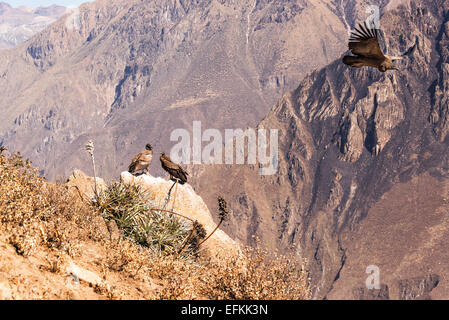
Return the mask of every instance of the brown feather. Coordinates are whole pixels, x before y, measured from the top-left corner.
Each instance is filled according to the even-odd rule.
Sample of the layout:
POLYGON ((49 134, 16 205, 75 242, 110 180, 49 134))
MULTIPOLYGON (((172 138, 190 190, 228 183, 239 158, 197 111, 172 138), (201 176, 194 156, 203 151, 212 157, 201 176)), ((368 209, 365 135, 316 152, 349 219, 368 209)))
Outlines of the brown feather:
POLYGON ((350 41, 348 44, 349 49, 350 49, 352 54, 364 57, 373 58, 378 60, 386 58, 380 48, 377 36, 377 31, 373 31, 376 29, 369 29, 365 23, 365 27, 359 23, 359 29, 356 29, 351 35, 350 41))
POLYGON ((162 168, 167 172, 171 175, 170 176, 176 178, 174 179, 178 179, 181 184, 183 184, 187 182, 187 178, 188 174, 181 166, 173 162, 169 157, 164 154, 165 155, 161 155, 160 159, 162 168))
POLYGON ((343 63, 356 68, 366 66, 378 68, 381 72, 392 69, 396 69, 391 59, 384 55, 379 45, 377 29, 371 29, 365 23, 364 25, 360 24, 351 34, 348 45, 351 52, 354 56, 345 56, 343 59, 343 63))
POLYGON ((134 173, 141 170, 147 170, 152 160, 152 154, 153 154, 152 150, 145 150, 134 157, 131 163, 128 168, 129 173, 134 173))
POLYGON ((360 40, 356 42, 349 42, 348 45, 349 49, 350 49, 352 54, 364 57, 379 59, 380 60, 385 59, 385 57, 381 50, 377 39, 375 38, 371 38, 364 40, 360 40))

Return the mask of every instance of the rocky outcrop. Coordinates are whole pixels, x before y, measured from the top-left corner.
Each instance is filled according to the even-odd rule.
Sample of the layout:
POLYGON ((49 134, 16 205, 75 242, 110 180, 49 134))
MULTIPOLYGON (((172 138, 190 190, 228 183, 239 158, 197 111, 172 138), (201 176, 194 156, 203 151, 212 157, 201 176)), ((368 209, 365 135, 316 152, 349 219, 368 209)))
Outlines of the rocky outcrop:
POLYGON ((87 175, 83 172, 81 170, 75 169, 72 174, 67 180, 66 184, 65 184, 68 189, 79 193, 81 197, 87 200, 91 200, 95 198, 95 188, 97 188, 97 192, 101 192, 105 190, 107 186, 105 182, 102 178, 97 177, 96 179, 87 175), (96 181, 96 186, 94 185, 96 181))
MULTIPOLYGON (((431 300, 430 292, 439 285, 440 276, 436 274, 429 274, 431 275, 422 276, 411 279, 403 279, 397 281, 396 285, 399 289, 399 293, 398 300, 431 300)), ((368 289, 365 287, 355 288, 353 291, 353 298, 357 300, 389 300, 391 299, 388 286, 384 284, 378 289, 368 289)))
MULTIPOLYGON (((170 198, 166 205, 166 209, 177 213, 197 221, 203 225, 208 235, 215 231, 216 225, 208 208, 201 198, 188 183, 183 185, 179 184, 172 189, 170 198)), ((130 185, 138 185, 147 192, 150 202, 154 204, 156 209, 161 209, 164 207, 169 190, 173 187, 173 181, 144 174, 137 177, 127 172, 121 172, 121 182, 130 185)), ((239 252, 239 245, 233 240, 223 231, 218 228, 214 233, 204 244, 207 249, 213 253, 223 250, 236 253, 239 252)))
POLYGON ((81 281, 85 282, 91 286, 95 287, 96 286, 102 286, 109 287, 109 284, 106 282, 99 276, 95 273, 84 268, 80 267, 71 261, 69 261, 65 269, 66 274, 69 276, 69 285, 75 286, 79 285, 80 280, 81 281))
POLYGON ((381 285, 380 289, 368 289, 365 287, 355 288, 353 291, 353 297, 357 300, 388 300, 390 299, 389 294, 389 289, 387 285, 381 285))
MULTIPOLYGON (((146 193, 148 197, 148 201, 153 204, 155 209, 163 209, 175 212, 202 224, 209 236, 217 227, 214 221, 211 213, 202 199, 189 184, 179 185, 173 187, 173 182, 162 178, 144 174, 136 177, 128 172, 122 172, 120 178, 121 183, 129 185, 139 185, 146 193), (172 189, 170 198, 168 202, 166 200, 170 189, 172 189)), ((74 170, 73 174, 69 177, 65 186, 70 190, 77 193, 85 199, 91 201, 95 198, 95 179, 78 170, 74 170)), ((216 253, 222 250, 229 254, 240 252, 239 244, 229 237, 223 230, 217 229, 209 239, 204 243, 204 247, 211 253, 216 253)), ((97 188, 99 193, 105 191, 107 186, 103 179, 97 177, 97 188)), ((116 228, 113 224, 109 229, 116 228)))
POLYGON ((400 293, 400 300, 425 300, 430 299, 429 293, 436 287, 438 286, 440 280, 440 276, 435 274, 431 274, 429 275, 420 277, 412 279, 401 280, 399 283, 400 293))
POLYGON ((440 63, 440 70, 438 74, 438 77, 435 81, 432 87, 434 93, 432 101, 432 111, 430 115, 430 120, 434 125, 434 130, 440 141, 444 141, 447 137, 449 133, 449 49, 448 51, 449 43, 449 22, 447 22, 440 28, 439 42, 437 43, 440 54, 439 65, 440 63))

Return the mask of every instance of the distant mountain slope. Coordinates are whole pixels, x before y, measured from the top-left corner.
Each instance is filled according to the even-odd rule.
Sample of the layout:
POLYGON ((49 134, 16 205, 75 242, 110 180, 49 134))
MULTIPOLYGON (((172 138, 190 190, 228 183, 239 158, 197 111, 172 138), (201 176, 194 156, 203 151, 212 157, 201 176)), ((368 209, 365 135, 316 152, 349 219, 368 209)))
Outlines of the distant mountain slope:
POLYGON ((449 15, 449 1, 434 0, 392 4, 393 10, 385 13, 381 21, 389 54, 393 55, 403 51, 417 40, 417 50, 410 60, 399 63, 401 71, 382 74, 376 69, 351 69, 338 60, 306 77, 297 89, 285 95, 258 126, 279 130, 279 172, 272 176, 260 176, 258 166, 214 166, 194 167, 194 182, 202 197, 213 211, 216 194, 225 194, 234 213, 225 231, 246 243, 252 243, 254 234, 269 246, 285 251, 293 245, 297 254, 309 259, 316 298, 449 298, 449 288, 447 254, 449 244, 448 233, 449 133, 449 15), (380 267, 383 292, 372 292, 365 290, 366 268, 371 264, 380 267))
POLYGON ((79 151, 90 137, 97 143, 97 153, 101 174, 106 177, 115 176, 129 164, 130 156, 149 141, 154 145, 156 152, 171 150, 170 133, 177 128, 191 129, 193 120, 202 121, 203 128, 243 128, 256 125, 281 95, 293 89, 306 73, 330 62, 345 50, 348 24, 357 17, 365 17, 366 0, 328 1, 320 0, 282 1, 278 0, 248 1, 212 0, 205 1, 177 0, 137 1, 100 0, 80 6, 79 15, 66 16, 22 45, 7 52, 0 52, 0 87, 2 91, 0 109, 4 117, 0 125, 0 142, 22 152, 33 160, 50 179, 68 175, 73 167, 86 168, 88 161, 79 151))
POLYGON ((67 9, 63 6, 54 5, 47 7, 41 7, 34 9, 23 7, 14 8, 5 2, 0 2, 0 49, 13 47, 32 37, 33 35, 42 30, 67 12, 67 9))

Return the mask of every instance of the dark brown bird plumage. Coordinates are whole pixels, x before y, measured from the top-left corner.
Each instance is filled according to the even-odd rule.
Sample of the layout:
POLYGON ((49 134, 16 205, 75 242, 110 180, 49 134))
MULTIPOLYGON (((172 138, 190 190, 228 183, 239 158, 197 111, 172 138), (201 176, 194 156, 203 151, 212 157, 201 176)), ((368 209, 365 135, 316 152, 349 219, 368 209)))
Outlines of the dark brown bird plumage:
POLYGON ((128 171, 133 174, 139 171, 142 171, 142 173, 147 173, 149 172, 148 167, 150 166, 152 159, 153 153, 151 144, 147 144, 144 151, 136 155, 129 166, 128 171))
POLYGON ((343 63, 356 68, 366 66, 377 68, 380 72, 385 72, 388 70, 398 70, 396 66, 392 63, 396 60, 400 60, 407 56, 412 54, 416 48, 416 44, 406 51, 402 56, 396 57, 391 57, 384 54, 379 46, 378 37, 378 30, 374 28, 369 28, 365 21, 364 25, 360 24, 351 34, 348 46, 351 52, 355 56, 345 56, 343 59, 343 63))
POLYGON ((170 180, 174 180, 178 179, 180 184, 183 184, 187 182, 187 178, 188 174, 186 171, 184 171, 180 165, 176 164, 167 156, 166 156, 164 152, 161 152, 160 160, 161 162, 162 168, 170 174, 170 180))

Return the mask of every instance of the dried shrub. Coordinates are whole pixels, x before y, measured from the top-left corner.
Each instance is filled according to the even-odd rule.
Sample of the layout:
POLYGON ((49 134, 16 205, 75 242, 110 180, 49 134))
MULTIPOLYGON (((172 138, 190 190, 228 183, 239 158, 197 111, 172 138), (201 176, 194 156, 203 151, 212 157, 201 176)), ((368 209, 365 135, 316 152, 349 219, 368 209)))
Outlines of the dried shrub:
POLYGON ((67 259, 65 255, 61 254, 56 254, 56 256, 52 257, 47 257, 46 260, 48 264, 49 265, 45 265, 41 266, 41 269, 44 269, 52 273, 56 273, 57 274, 62 273, 67 262, 67 259))
POLYGON ((253 248, 247 247, 243 250, 242 255, 233 255, 219 254, 219 258, 211 259, 205 264, 207 267, 207 273, 201 278, 202 282, 201 289, 203 295, 212 299, 239 300, 301 300, 310 299, 311 294, 308 275, 304 266, 304 262, 300 260, 292 254, 282 255, 275 253, 270 253, 266 250, 259 248, 253 248))
MULTIPOLYGON (((103 268, 105 274, 110 271, 131 277, 135 280, 156 281, 163 288, 154 292, 152 298, 166 299, 310 299, 310 290, 303 262, 289 256, 270 254, 264 250, 245 248, 241 254, 219 252, 213 257, 203 255, 197 256, 191 255, 206 238, 205 230, 200 224, 157 211, 148 210, 150 205, 142 191, 136 188, 117 184, 108 189, 109 193, 100 195, 95 205, 85 203, 76 192, 69 190, 62 185, 48 183, 18 154, 8 157, 0 154, 0 230, 9 235, 9 242, 15 247, 18 254, 29 256, 41 247, 54 253, 55 259, 48 261, 48 270, 56 274, 63 270, 65 256, 76 257, 80 252, 80 244, 85 241, 94 241, 105 249, 106 255, 98 258, 95 263, 103 268), (125 238, 112 242, 103 218, 115 221, 125 238), (186 247, 182 254, 176 253, 186 243, 186 247)), ((119 299, 123 296, 111 286, 94 288, 96 292, 110 299, 119 299)), ((226 202, 222 199, 219 214, 223 221, 227 213, 226 202)), ((70 298, 70 294, 61 293, 61 297, 70 298)))
POLYGON ((140 269, 147 263, 148 255, 147 250, 137 245, 133 242, 128 240, 123 240, 118 245, 115 243, 108 243, 106 246, 107 252, 106 265, 109 269, 120 272, 125 272, 131 275, 136 276, 140 269))
POLYGON ((3 228, 10 233, 9 242, 15 247, 17 252, 25 257, 31 255, 40 244, 50 248, 67 252, 71 256, 78 255, 78 241, 96 234, 95 226, 91 222, 95 212, 88 207, 75 195, 67 190, 64 186, 50 184, 45 181, 31 165, 29 161, 23 160, 20 154, 15 154, 10 157, 0 156, 0 204, 0 220, 3 228))

